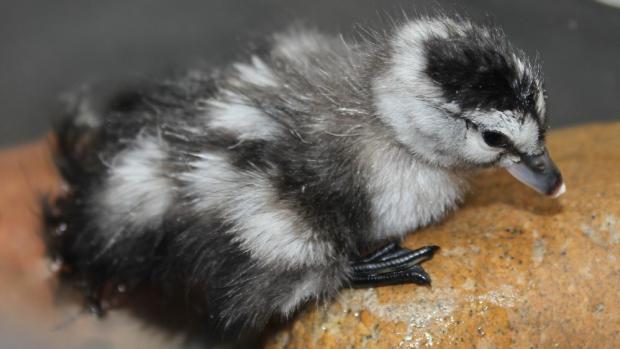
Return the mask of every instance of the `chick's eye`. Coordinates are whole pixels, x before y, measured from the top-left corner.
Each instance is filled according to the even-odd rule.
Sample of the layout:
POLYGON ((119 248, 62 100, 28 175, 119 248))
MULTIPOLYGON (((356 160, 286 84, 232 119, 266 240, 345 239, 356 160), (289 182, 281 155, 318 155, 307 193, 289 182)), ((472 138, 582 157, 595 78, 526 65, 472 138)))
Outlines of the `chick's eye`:
POLYGON ((499 147, 503 148, 508 146, 510 145, 510 141, 507 136, 502 133, 494 131, 484 131, 482 134, 484 140, 486 144, 492 147, 499 147))

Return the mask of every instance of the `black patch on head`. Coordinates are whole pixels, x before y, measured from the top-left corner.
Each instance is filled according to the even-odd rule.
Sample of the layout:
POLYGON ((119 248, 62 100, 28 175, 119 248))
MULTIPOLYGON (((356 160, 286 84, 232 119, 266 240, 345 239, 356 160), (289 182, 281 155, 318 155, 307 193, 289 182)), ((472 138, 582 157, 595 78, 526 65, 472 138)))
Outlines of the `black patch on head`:
POLYGON ((427 61, 426 72, 429 77, 441 86, 445 97, 448 101, 455 102, 463 109, 482 109, 515 110, 537 116, 536 97, 538 92, 535 83, 540 73, 536 65, 531 69, 527 68, 527 59, 521 52, 511 47, 501 30, 492 28, 474 27, 466 29, 464 33, 450 32, 447 38, 433 37, 426 41, 425 46, 427 61), (526 63, 526 70, 525 74, 520 74, 513 57, 515 56, 526 63))

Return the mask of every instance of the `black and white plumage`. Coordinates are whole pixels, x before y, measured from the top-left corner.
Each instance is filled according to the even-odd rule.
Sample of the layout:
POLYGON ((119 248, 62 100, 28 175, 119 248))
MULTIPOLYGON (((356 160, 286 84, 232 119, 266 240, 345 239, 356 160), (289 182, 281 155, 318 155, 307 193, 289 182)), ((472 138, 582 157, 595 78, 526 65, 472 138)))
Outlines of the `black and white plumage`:
POLYGON ((180 77, 154 81, 100 99, 95 90, 76 99, 73 113, 58 129, 58 164, 70 190, 50 206, 47 239, 51 256, 63 260, 63 276, 84 287, 95 300, 107 285, 123 284, 128 292, 144 286, 158 289, 163 298, 182 300, 191 316, 204 314, 205 323, 238 331, 249 328, 261 329, 273 317, 287 318, 306 303, 331 297, 342 287, 377 282, 430 282, 419 263, 431 257, 434 247, 409 252, 392 243, 373 257, 359 256, 444 217, 461 202, 470 175, 480 168, 502 166, 529 185, 548 195, 560 195, 564 189, 560 174, 547 155, 544 138, 547 122, 540 67, 508 43, 501 30, 457 18, 435 17, 407 21, 386 34, 352 41, 301 28, 273 36, 269 47, 219 71, 193 71, 180 77))

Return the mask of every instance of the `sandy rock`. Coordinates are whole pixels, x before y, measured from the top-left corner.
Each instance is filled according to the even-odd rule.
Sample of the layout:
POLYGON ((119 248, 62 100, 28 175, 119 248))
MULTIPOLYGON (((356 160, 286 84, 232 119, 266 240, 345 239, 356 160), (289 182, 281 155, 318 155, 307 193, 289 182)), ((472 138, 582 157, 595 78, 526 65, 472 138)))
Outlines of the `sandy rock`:
MULTIPOLYGON (((571 348, 579 347, 606 348, 620 347, 620 148, 620 123, 581 127, 553 132, 549 137, 550 150, 565 179, 569 191, 557 201, 543 198, 499 170, 487 172, 478 177, 464 206, 440 224, 411 235, 403 244, 409 248, 436 243, 442 247, 434 259, 424 265, 434 280, 431 288, 406 285, 363 290, 344 290, 339 298, 321 307, 312 306, 267 340, 266 348, 410 348, 443 347, 498 348, 512 347, 571 348)), ((135 319, 122 310, 114 310, 103 321, 80 311, 79 303, 59 303, 55 291, 54 266, 42 257, 43 249, 39 236, 38 201, 40 192, 58 192, 62 188, 53 168, 45 141, 33 145, 0 152, 0 330, 0 347, 6 347, 12 338, 32 348, 178 348, 182 346, 182 338, 168 335, 135 319)))
POLYGON ((551 154, 563 173, 569 191, 558 200, 542 198, 501 171, 489 171, 478 177, 464 206, 442 223, 410 235, 403 244, 411 248, 432 244, 443 247, 434 259, 423 265, 433 279, 432 287, 405 285, 363 290, 346 290, 333 302, 323 307, 313 307, 275 335, 267 344, 267 348, 403 348, 448 347, 501 348, 510 347, 586 347, 603 348, 620 347, 620 184, 620 123, 582 127, 554 132, 548 137, 551 154))

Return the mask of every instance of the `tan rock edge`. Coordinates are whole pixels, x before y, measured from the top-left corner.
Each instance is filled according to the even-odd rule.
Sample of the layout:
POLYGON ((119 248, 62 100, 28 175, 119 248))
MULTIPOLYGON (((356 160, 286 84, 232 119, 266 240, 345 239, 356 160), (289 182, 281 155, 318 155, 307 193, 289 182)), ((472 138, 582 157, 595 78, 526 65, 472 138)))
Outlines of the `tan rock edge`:
POLYGON ((431 288, 409 285, 344 291, 338 299, 323 308, 312 307, 268 341, 267 348, 393 348, 458 347, 497 348, 514 347, 584 347, 607 348, 620 347, 620 182, 620 124, 607 124, 568 129, 551 133, 548 141, 552 156, 563 173, 569 191, 557 200, 541 197, 501 171, 490 171, 477 178, 464 206, 440 224, 410 235, 403 245, 412 248, 435 243, 443 248, 424 266, 434 280, 431 288))
MULTIPOLYGON (((620 347, 620 128, 620 123, 588 126, 552 132, 549 138, 550 152, 563 173, 569 191, 557 200, 542 197, 501 171, 490 171, 477 178, 465 205, 442 223, 411 235, 403 244, 409 248, 436 243, 442 247, 434 259, 424 265, 434 281, 431 288, 406 285, 364 290, 345 290, 338 299, 322 307, 311 306, 289 325, 274 334, 266 343, 266 348, 340 348, 509 347, 583 347, 606 348, 620 347)), ((170 337, 154 328, 145 326, 121 310, 114 310, 102 321, 80 311, 79 303, 59 304, 54 295, 55 278, 46 259, 39 237, 38 196, 40 192, 58 192, 60 184, 51 164, 46 141, 32 145, 0 152, 0 314, 0 348, 8 334, 48 348, 76 348, 93 342, 112 348, 177 348, 183 342, 176 336, 170 337)))

